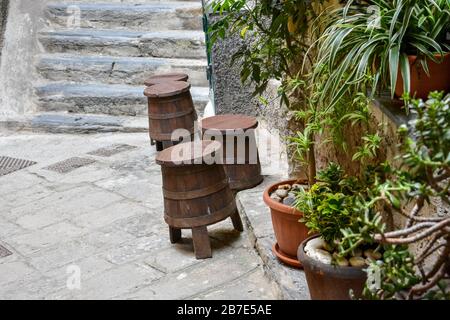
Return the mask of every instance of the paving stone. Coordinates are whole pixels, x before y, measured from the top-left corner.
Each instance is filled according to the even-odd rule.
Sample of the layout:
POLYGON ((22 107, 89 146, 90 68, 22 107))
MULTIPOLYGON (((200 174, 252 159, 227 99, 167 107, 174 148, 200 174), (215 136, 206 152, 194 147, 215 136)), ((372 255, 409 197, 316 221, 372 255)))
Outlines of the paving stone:
POLYGON ((153 235, 156 233, 163 235, 168 238, 169 231, 168 227, 165 222, 162 213, 160 213, 160 217, 158 217, 158 212, 155 213, 149 212, 142 215, 137 215, 133 217, 116 222, 114 225, 117 229, 125 231, 137 237, 145 237, 153 235))
POLYGON ((62 222, 26 234, 17 236, 10 239, 9 243, 14 247, 22 254, 26 255, 53 245, 66 241, 87 231, 87 230, 75 226, 67 222, 62 222))
POLYGON ((114 145, 98 149, 87 154, 97 156, 104 157, 110 157, 117 154, 131 150, 135 149, 138 147, 129 145, 123 144, 116 144, 114 145))
POLYGON ((71 275, 73 275, 72 271, 71 271, 73 267, 79 268, 80 272, 80 281, 82 286, 83 282, 88 280, 95 276, 99 275, 105 272, 114 267, 112 264, 101 258, 97 256, 91 256, 57 268, 50 272, 47 272, 46 275, 49 278, 55 280, 55 284, 61 289, 67 289, 67 283, 71 275))
POLYGON ((194 296, 218 286, 239 278, 244 275, 257 268, 258 263, 254 256, 249 254, 247 250, 239 249, 233 253, 220 259, 216 259, 205 260, 205 262, 188 269, 172 274, 168 275, 151 285, 130 294, 124 296, 124 298, 131 299, 185 299, 194 296))
MULTIPOLYGON (((154 267, 167 273, 173 273, 187 268, 188 267, 204 262, 203 260, 197 260, 195 256, 191 233, 190 230, 183 230, 183 239, 178 243, 172 244, 168 247, 154 253, 145 260, 146 263, 154 267)), ((211 241, 211 245, 213 253, 213 257, 216 258, 230 253, 229 249, 233 248, 212 238, 211 241)))
POLYGON ((161 186, 162 183, 161 172, 154 169, 153 170, 141 171, 136 171, 132 173, 128 173, 114 176, 110 178, 96 182, 95 185, 107 190, 110 190, 127 198, 141 203, 147 207, 157 209, 161 209, 163 205, 163 196, 161 186))
POLYGON ((5 285, 0 285, 0 297, 4 300, 42 300, 48 298, 51 293, 62 288, 60 283, 57 280, 43 276, 41 272, 33 272, 23 276, 16 281, 5 285))
MULTIPOLYGON (((0 195, 4 200, 9 202, 10 201, 3 197, 9 196, 13 196, 7 199, 14 199, 13 197, 17 199, 23 198, 14 194, 17 192, 23 190, 30 190, 30 188, 42 183, 41 179, 35 176, 26 173, 26 172, 22 171, 17 173, 13 175, 2 176, 0 179, 0 195)), ((4 148, 3 141, 1 145, 0 143, 0 148, 4 148)), ((0 204, 0 209, 3 204, 4 206, 3 200, 0 204)), ((26 197, 25 200, 29 201, 26 197)))
MULTIPOLYGON (((34 218, 25 216, 31 215, 37 220, 41 214, 49 220, 49 223, 65 219, 69 216, 74 215, 81 215, 107 206, 118 201, 123 200, 123 197, 96 187, 87 185, 60 192, 49 192, 46 197, 41 198, 31 203, 12 209, 11 214, 19 219, 25 220, 24 224, 30 224, 26 221, 34 218)), ((40 225, 45 224, 44 219, 40 225)), ((39 228, 38 224, 36 227, 39 228)))
POLYGON ((126 200, 122 200, 124 201, 117 202, 100 209, 95 210, 75 217, 72 220, 76 225, 87 228, 97 228, 108 225, 112 224, 117 221, 128 218, 132 216, 140 215, 145 214, 149 211, 149 209, 126 200))
POLYGON ((208 233, 210 237, 219 241, 227 245, 237 248, 241 247, 248 248, 252 248, 252 244, 248 236, 248 231, 240 232, 235 230, 230 219, 221 222, 210 226, 208 226, 208 233))
POLYGON ((42 250, 30 256, 30 264, 43 272, 48 272, 58 268, 75 262, 98 254, 100 259, 105 259, 99 255, 113 247, 117 247, 126 242, 135 238, 128 233, 109 228, 103 229, 91 232, 79 238, 58 244, 44 250, 42 250))
POLYGON ((34 272, 35 270, 25 263, 21 261, 12 261, 14 262, 0 264, 0 287, 9 283, 14 282, 34 272))
MULTIPOLYGON (((12 209, 17 208, 28 204, 32 205, 39 200, 49 195, 51 191, 49 188, 40 184, 37 184, 24 189, 12 189, 11 193, 2 195, 2 203, 3 201, 12 209)), ((10 182, 4 182, 7 184, 10 182)))
POLYGON ((170 244, 166 239, 162 238, 160 234, 155 234, 150 236, 136 239, 126 243, 103 254, 108 261, 117 265, 121 265, 141 259, 143 260, 153 253, 157 249, 169 246, 170 244))
POLYGON ((0 228, 1 226, 0 240, 2 239, 5 241, 9 238, 20 234, 25 232, 25 230, 17 225, 8 221, 0 216, 0 228))
POLYGON ((110 299, 114 297, 121 297, 130 291, 136 290, 151 283, 163 275, 164 274, 148 266, 136 264, 128 264, 109 270, 87 280, 82 282, 81 290, 74 290, 72 291, 65 289, 55 294, 51 295, 51 299, 110 299))
POLYGON ((280 299, 277 285, 267 279, 262 269, 257 269, 257 270, 236 280, 213 289, 205 293, 203 293, 193 298, 195 300, 263 300, 268 299, 266 300, 280 299))

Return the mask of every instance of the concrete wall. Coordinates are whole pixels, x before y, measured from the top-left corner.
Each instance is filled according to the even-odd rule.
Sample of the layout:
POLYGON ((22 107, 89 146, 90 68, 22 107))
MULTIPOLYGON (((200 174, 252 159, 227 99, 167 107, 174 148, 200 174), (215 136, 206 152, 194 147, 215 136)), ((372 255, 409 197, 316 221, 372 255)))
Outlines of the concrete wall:
POLYGON ((37 38, 37 32, 45 26, 45 20, 43 17, 43 8, 49 0, 12 0, 9 5, 9 11, 4 37, 0 69, 0 118, 14 117, 18 115, 22 115, 32 111, 35 107, 33 103, 33 84, 37 78, 34 65, 37 54, 41 52, 37 38))

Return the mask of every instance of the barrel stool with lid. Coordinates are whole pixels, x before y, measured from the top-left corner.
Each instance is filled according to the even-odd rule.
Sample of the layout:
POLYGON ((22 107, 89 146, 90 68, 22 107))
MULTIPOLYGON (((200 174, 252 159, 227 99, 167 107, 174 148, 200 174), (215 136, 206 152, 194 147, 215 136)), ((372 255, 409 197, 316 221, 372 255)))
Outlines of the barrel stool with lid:
POLYGON ((163 73, 154 75, 145 80, 144 83, 147 87, 164 82, 169 81, 181 81, 186 82, 189 80, 189 76, 184 73, 172 72, 170 73, 163 73))
POLYGON ((258 126, 258 121, 254 117, 242 115, 234 115, 228 114, 226 115, 220 115, 203 119, 201 125, 204 140, 219 139, 220 137, 223 144, 223 158, 225 170, 229 178, 230 186, 233 191, 239 191, 252 188, 260 184, 263 180, 259 155, 256 142, 255 130, 258 126))
POLYGON ((197 259, 203 259, 212 257, 211 245, 207 230, 207 226, 214 224, 231 217, 235 230, 243 231, 242 222, 238 212, 234 196, 229 186, 227 177, 223 167, 220 163, 214 163, 215 156, 222 148, 221 143, 214 141, 196 141, 189 143, 182 143, 164 150, 157 155, 156 161, 162 168, 165 220, 169 226, 171 243, 175 243, 181 240, 181 229, 192 229, 192 234, 195 253, 197 259))
POLYGON ((157 150, 160 151, 177 143, 172 141, 172 134, 175 129, 183 129, 187 130, 192 139, 195 133, 195 124, 197 120, 197 115, 190 91, 191 87, 189 83, 181 81, 165 81, 146 88, 144 92, 148 99, 148 107, 149 127, 150 139, 157 142, 157 150))
MULTIPOLYGON (((188 75, 184 73, 175 72, 171 72, 169 73, 162 73, 156 74, 150 77, 146 80, 144 82, 145 86, 149 87, 150 86, 164 82, 169 81, 182 81, 186 82, 190 79, 188 75)), ((156 144, 156 142, 151 138, 150 137, 151 144, 152 146, 156 144)), ((162 147, 158 147, 158 149, 163 149, 163 145, 162 147)))

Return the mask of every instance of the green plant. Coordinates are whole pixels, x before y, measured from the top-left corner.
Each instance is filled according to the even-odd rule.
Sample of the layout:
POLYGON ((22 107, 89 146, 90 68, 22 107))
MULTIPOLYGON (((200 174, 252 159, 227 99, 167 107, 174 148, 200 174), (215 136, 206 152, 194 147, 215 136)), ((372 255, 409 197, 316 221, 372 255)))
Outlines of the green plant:
MULTIPOLYGON (((259 95, 263 93, 271 79, 279 79, 286 85, 289 78, 296 78, 298 71, 294 66, 295 62, 301 62, 303 58, 309 59, 308 54, 308 49, 311 39, 315 39, 320 32, 317 27, 311 28, 312 24, 317 20, 323 10, 322 6, 323 0, 312 1, 306 0, 286 0, 282 1, 262 0, 249 1, 245 0, 214 0, 209 6, 211 13, 219 16, 218 20, 210 26, 209 32, 211 46, 219 39, 236 35, 248 39, 234 55, 232 61, 240 65, 241 71, 240 75, 243 82, 249 81, 255 85, 254 95, 259 95)), ((280 90, 282 101, 289 105, 288 97, 290 90, 280 90)))
POLYGON ((326 169, 318 172, 318 181, 307 190, 301 190, 297 195, 296 206, 303 214, 302 220, 310 230, 311 233, 319 233, 327 243, 333 245, 338 243, 342 236, 341 230, 346 228, 353 223, 361 214, 361 207, 359 203, 359 194, 361 186, 356 179, 345 176, 343 170, 336 164, 330 163, 326 169))
POLYGON ((400 128, 400 133, 404 138, 403 152, 398 156, 402 163, 398 170, 387 165, 372 178, 364 205, 366 211, 372 210, 373 214, 367 216, 359 225, 355 224, 343 231, 343 236, 339 244, 341 252, 352 249, 356 242, 371 241, 384 246, 384 264, 374 264, 369 268, 369 272, 378 272, 380 286, 376 288, 368 286, 366 296, 373 299, 394 299, 449 298, 450 294, 446 288, 446 280, 449 276, 450 264, 450 218, 433 215, 422 215, 429 203, 434 199, 439 199, 446 205, 450 205, 450 94, 444 97, 442 93, 433 92, 427 101, 415 100, 410 101, 411 112, 417 116, 408 125, 400 128), (404 226, 395 230, 386 230, 380 219, 383 212, 399 215, 405 219, 404 226), (412 255, 407 246, 422 243, 422 248, 412 255))
POLYGON ((371 0, 360 3, 349 1, 345 7, 337 10, 330 16, 329 23, 322 36, 314 45, 319 48, 317 61, 315 65, 313 78, 319 82, 326 73, 326 79, 320 95, 320 103, 327 108, 331 108, 336 104, 347 94, 362 92, 368 85, 372 93, 389 87, 393 97, 399 69, 402 75, 405 91, 409 92, 410 84, 409 65, 407 55, 417 55, 422 66, 427 71, 427 59, 439 63, 443 58, 443 52, 449 50, 445 37, 450 25, 450 5, 448 0, 371 0), (441 58, 437 58, 434 54, 440 54, 441 58))

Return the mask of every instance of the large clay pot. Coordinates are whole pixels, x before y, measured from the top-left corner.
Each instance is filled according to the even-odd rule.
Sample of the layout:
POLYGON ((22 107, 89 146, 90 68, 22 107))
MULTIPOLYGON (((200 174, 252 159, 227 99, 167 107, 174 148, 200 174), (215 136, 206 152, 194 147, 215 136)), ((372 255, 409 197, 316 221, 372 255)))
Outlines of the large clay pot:
MULTIPOLYGON (((450 92, 450 53, 445 54, 442 62, 438 64, 428 59, 429 77, 423 69, 420 62, 417 60, 417 56, 408 56, 410 67, 410 76, 411 80, 410 87, 411 96, 416 98, 427 99, 430 92, 435 90, 439 91, 450 92)), ((395 92, 398 98, 403 95, 403 79, 399 70, 395 92)), ((435 55, 437 59, 441 56, 435 55)))
POLYGON ((296 180, 290 180, 277 183, 266 189, 263 196, 265 203, 269 206, 271 213, 273 228, 277 242, 273 247, 274 254, 283 262, 294 267, 300 268, 301 266, 297 258, 297 251, 301 242, 308 237, 309 230, 304 223, 298 222, 302 217, 302 213, 294 208, 278 202, 270 198, 270 194, 276 190, 277 190, 280 185, 296 183, 296 180))
POLYGON ((303 266, 312 300, 350 300, 350 290, 352 290, 355 298, 361 298, 367 277, 366 273, 363 270, 363 268, 350 267, 340 267, 323 263, 307 256, 304 250, 305 246, 309 240, 317 237, 317 235, 309 238, 303 241, 298 249, 298 258, 301 262, 303 266))

